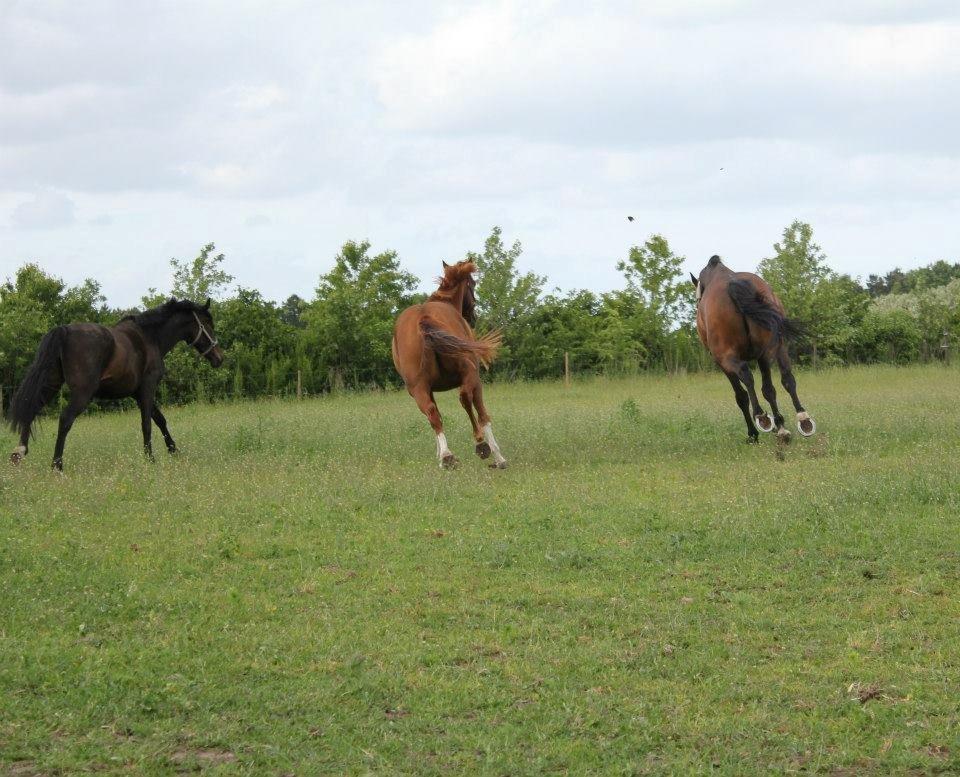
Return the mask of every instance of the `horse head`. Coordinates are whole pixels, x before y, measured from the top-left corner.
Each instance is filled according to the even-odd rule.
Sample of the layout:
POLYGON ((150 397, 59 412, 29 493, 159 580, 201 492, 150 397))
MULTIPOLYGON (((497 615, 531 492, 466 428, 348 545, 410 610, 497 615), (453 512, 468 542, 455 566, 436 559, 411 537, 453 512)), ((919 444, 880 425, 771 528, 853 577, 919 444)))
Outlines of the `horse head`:
POLYGON ((698 277, 691 272, 690 277, 696 291, 696 301, 699 303, 705 288, 717 267, 722 265, 721 258, 717 255, 713 255, 698 277))
POLYGON ((464 319, 472 326, 476 326, 476 298, 475 293, 476 281, 473 275, 478 269, 475 263, 469 260, 464 260, 453 264, 443 263, 443 275, 440 279, 440 284, 437 294, 455 305, 459 296, 459 310, 464 319))
POLYGON ((214 326, 212 316, 210 312, 211 301, 209 297, 203 306, 198 305, 192 312, 197 327, 196 334, 190 343, 200 355, 207 359, 214 368, 218 367, 224 362, 224 356, 214 332, 214 326))

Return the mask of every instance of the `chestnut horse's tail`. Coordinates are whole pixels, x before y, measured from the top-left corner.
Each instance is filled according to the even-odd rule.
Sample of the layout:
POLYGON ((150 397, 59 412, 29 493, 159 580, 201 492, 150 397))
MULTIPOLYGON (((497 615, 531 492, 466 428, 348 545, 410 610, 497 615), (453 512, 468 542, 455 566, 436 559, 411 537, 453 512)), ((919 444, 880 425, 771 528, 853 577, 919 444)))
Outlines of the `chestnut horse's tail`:
POLYGON ((803 328, 798 322, 785 316, 772 306, 749 280, 736 278, 729 281, 727 288, 730 297, 738 311, 745 317, 773 334, 772 349, 789 340, 803 336, 803 328))
POLYGON ((11 428, 23 437, 29 434, 34 420, 43 408, 58 392, 63 382, 61 358, 67 332, 66 326, 59 326, 48 332, 41 341, 35 358, 11 400, 8 410, 8 417, 11 428))
POLYGON ((487 368, 495 359, 503 337, 498 329, 488 333, 476 340, 468 340, 452 334, 440 327, 438 323, 429 318, 422 318, 419 324, 420 331, 425 341, 435 353, 442 355, 459 356, 474 356, 487 368))

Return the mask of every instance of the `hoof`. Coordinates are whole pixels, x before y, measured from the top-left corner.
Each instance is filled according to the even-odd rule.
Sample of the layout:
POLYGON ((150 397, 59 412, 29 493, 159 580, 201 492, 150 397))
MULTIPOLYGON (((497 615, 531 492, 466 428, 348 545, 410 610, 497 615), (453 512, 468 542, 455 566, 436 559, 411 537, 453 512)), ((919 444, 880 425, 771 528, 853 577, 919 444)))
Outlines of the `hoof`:
POLYGON ((774 428, 774 422, 767 414, 763 413, 754 417, 754 419, 756 426, 760 432, 767 433, 772 432, 774 428))
POLYGON ((487 466, 492 469, 498 469, 502 470, 507 469, 507 463, 504 459, 504 461, 492 463, 487 466))
POLYGON ((443 469, 455 469, 459 465, 459 461, 454 454, 448 453, 440 460, 440 467, 443 469))
POLYGON ((23 460, 23 456, 18 452, 13 452, 10 456, 10 462, 14 465, 19 465, 22 460, 23 460))
POLYGON ((178 450, 175 445, 173 446, 169 446, 167 447, 168 453, 172 455, 178 453, 178 450))
POLYGON ((487 459, 491 454, 491 449, 488 443, 484 442, 476 444, 476 454, 482 459, 487 459))
POLYGON ((797 428, 800 434, 806 437, 809 437, 816 433, 816 425, 813 419, 805 412, 797 414, 797 428))
POLYGON ((778 443, 785 445, 790 443, 791 439, 791 432, 784 427, 780 427, 777 431, 776 435, 778 443))
POLYGON ((759 434, 750 434, 746 440, 747 444, 759 444, 759 434))
POLYGON ((63 470, 63 464, 62 459, 55 459, 52 464, 53 470, 62 474, 63 470))

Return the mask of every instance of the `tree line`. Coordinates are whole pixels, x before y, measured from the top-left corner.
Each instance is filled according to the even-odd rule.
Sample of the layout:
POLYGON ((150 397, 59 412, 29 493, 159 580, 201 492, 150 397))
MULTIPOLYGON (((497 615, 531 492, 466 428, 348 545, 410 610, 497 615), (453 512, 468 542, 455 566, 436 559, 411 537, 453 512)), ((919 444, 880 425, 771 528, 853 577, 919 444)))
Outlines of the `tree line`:
MULTIPOLYGON (((310 301, 293 294, 281 303, 265 299, 257 290, 234 285, 224 257, 211 242, 191 261, 171 259, 172 279, 168 293, 149 288, 139 309, 110 308, 94 279, 72 287, 28 262, 0 287, 0 383, 7 397, 24 373, 43 334, 52 327, 76 321, 112 323, 173 296, 201 301, 212 296, 217 334, 229 360, 217 371, 183 347, 170 353, 160 399, 163 403, 293 394, 299 386, 307 395, 347 388, 390 387, 399 384, 391 359, 392 325, 400 309, 423 300, 417 278, 403 268, 395 251, 373 252, 369 242, 348 241, 341 249, 331 270, 321 276, 310 301)), ((520 270, 521 242, 507 243, 496 226, 480 250, 465 255, 478 265, 478 332, 500 327, 504 333, 504 347, 490 374, 494 380, 553 378, 562 374, 565 354, 577 374, 626 374, 652 370, 699 370, 711 364, 695 332, 693 286, 681 269, 686 259, 674 253, 665 237, 653 235, 615 264, 623 276, 622 288, 609 292, 547 290, 547 277, 520 270)), ((935 358, 960 336, 960 265, 941 261, 917 269, 870 276, 865 283, 831 269, 808 224, 795 220, 756 268, 781 298, 790 316, 802 322, 809 336, 792 346, 797 362, 830 365, 870 362, 902 363, 935 358)))

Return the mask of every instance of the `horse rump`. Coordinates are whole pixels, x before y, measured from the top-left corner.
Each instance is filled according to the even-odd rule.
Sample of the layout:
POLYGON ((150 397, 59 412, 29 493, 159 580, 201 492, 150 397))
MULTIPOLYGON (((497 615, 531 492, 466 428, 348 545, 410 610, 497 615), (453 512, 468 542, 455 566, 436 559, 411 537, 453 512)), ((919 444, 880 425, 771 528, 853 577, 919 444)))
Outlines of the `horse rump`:
POLYGON ((456 336, 442 328, 439 324, 428 318, 423 318, 418 325, 424 340, 436 354, 450 356, 471 356, 477 358, 487 369, 495 358, 501 344, 502 336, 499 330, 492 331, 475 340, 470 340, 456 336))
POLYGON ((729 281, 727 288, 730 297, 738 311, 746 318, 772 333, 776 346, 785 341, 799 338, 804 335, 804 330, 800 323, 783 315, 772 306, 749 280, 740 278, 735 278, 729 281))
POLYGON ((66 327, 60 326, 48 332, 41 341, 36 356, 19 386, 11 398, 8 410, 8 420, 12 430, 22 436, 31 432, 33 421, 45 405, 56 396, 64 380, 62 371, 61 358, 67 332, 66 327))

